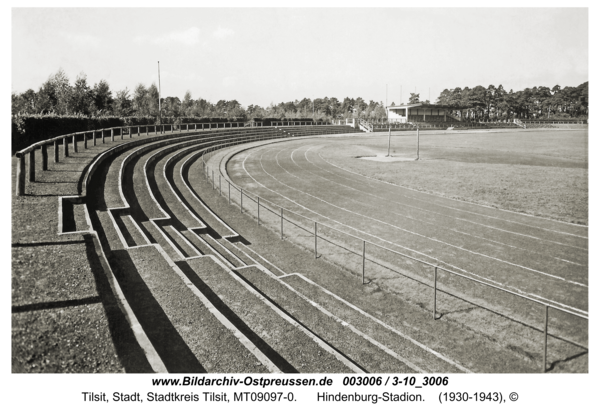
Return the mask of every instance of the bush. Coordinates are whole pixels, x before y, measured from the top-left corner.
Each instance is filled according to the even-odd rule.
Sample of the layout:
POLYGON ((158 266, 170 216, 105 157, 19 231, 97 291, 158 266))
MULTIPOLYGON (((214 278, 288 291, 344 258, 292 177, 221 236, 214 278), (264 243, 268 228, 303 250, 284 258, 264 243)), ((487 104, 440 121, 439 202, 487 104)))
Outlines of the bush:
POLYGON ((18 115, 11 116, 12 120, 11 140, 13 153, 23 149, 37 142, 49 139, 55 137, 72 133, 120 126, 125 124, 122 118, 116 117, 99 117, 93 118, 80 115, 60 116, 52 114, 40 115, 18 115))

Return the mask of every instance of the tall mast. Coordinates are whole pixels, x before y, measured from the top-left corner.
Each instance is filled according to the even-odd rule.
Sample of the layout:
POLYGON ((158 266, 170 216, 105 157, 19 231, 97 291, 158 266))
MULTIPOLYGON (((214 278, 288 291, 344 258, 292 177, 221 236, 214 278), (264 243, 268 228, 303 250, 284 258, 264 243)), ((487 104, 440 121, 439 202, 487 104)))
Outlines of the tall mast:
POLYGON ((161 118, 161 94, 160 75, 160 63, 158 60, 158 73, 159 91, 159 97, 158 101, 159 109, 159 124, 161 124, 162 123, 161 118))

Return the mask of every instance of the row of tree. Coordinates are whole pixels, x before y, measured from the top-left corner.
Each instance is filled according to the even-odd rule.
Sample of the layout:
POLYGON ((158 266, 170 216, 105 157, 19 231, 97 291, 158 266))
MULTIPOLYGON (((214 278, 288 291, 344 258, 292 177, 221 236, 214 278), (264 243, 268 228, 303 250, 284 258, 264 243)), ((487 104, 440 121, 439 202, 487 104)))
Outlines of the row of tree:
MULTIPOLYGON (((85 74, 80 74, 71 86, 67 74, 62 69, 49 77, 36 93, 32 88, 21 94, 12 93, 12 114, 48 114, 67 115, 135 117, 159 116, 159 91, 154 83, 147 87, 139 83, 132 92, 126 88, 113 94, 107 82, 102 80, 93 86, 89 85, 85 74)), ((588 115, 588 82, 577 87, 536 87, 515 92, 507 92, 500 86, 446 89, 439 96, 436 103, 462 106, 468 108, 456 114, 466 117, 482 119, 551 117, 559 115, 577 117, 588 115)), ((242 120, 253 118, 298 118, 331 119, 357 117, 374 120, 387 118, 384 102, 366 101, 361 98, 344 98, 342 102, 333 97, 298 100, 269 105, 265 108, 252 104, 245 108, 236 100, 220 100, 214 104, 204 99, 194 100, 189 90, 181 100, 177 97, 160 98, 160 115, 164 117, 215 117, 242 120)), ((409 103, 419 103, 419 94, 411 93, 409 103)))
MULTIPOLYGON (((497 86, 491 85, 486 88, 482 86, 478 86, 471 89, 466 86, 463 90, 459 87, 451 90, 445 89, 435 102, 439 104, 458 105, 469 109, 459 111, 460 115, 470 118, 490 120, 519 118, 524 119, 537 119, 563 117, 588 117, 588 81, 576 87, 561 87, 557 85, 551 89, 545 86, 527 88, 521 91, 506 91, 502 85, 497 86)), ((418 94, 415 99, 418 101, 418 94)))

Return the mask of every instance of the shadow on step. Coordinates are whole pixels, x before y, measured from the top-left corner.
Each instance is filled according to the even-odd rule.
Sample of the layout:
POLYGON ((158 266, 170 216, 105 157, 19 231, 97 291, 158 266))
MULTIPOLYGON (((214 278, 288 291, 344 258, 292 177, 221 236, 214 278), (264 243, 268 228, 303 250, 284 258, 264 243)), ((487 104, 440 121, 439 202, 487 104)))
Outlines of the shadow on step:
POLYGON ((152 373, 153 369, 148 362, 147 358, 142 349, 139 345, 113 293, 99 258, 95 249, 94 236, 87 234, 84 236, 86 247, 86 253, 89 264, 93 274, 99 299, 104 309, 108 322, 108 326, 115 349, 121 363, 127 373, 152 373))
POLYGON ((172 324, 167 316, 148 288, 126 250, 117 250, 111 252, 110 263, 128 301, 137 317, 140 324, 170 373, 206 373, 205 369, 199 362, 172 324))
POLYGON ((175 262, 188 278, 225 317, 247 338, 284 373, 298 373, 298 371, 282 357, 277 352, 252 330, 203 282, 192 268, 185 261, 175 262))

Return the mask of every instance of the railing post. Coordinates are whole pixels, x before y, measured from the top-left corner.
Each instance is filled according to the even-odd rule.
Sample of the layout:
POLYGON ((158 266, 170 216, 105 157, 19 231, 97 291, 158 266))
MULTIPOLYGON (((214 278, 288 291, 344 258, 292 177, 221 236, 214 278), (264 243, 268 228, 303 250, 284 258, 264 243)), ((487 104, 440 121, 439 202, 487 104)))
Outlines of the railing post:
POLYGON ((222 196, 222 192, 221 187, 222 189, 221 179, 221 175, 219 175, 219 195, 222 196))
POLYGON ((242 209, 243 199, 243 188, 240 187, 240 213, 243 213, 243 207, 242 209))
POLYGON ((59 161, 59 155, 58 140, 54 140, 54 163, 58 163, 59 161))
POLYGON ((46 146, 45 144, 41 146, 42 164, 42 170, 48 170, 48 163, 47 144, 46 146))
POLYGON ((88 145, 86 133, 83 133, 83 137, 84 149, 87 149, 88 147, 88 145))
POLYGON ((73 144, 73 149, 74 153, 77 153, 78 152, 77 143, 77 139, 75 133, 72 138, 73 144))
POLYGON ((35 182, 35 150, 36 149, 32 150, 28 153, 29 155, 29 166, 29 181, 31 182, 35 182))
POLYGON ((149 134, 149 127, 150 126, 146 125, 146 136, 150 135, 149 134))
POLYGON ((228 183, 228 205, 232 204, 231 203, 231 185, 229 181, 227 181, 228 183))
POLYGON ((314 249, 315 255, 315 259, 317 259, 317 223, 315 220, 314 225, 314 238, 315 244, 314 249))
POLYGON ((436 306, 437 300, 436 302, 437 286, 437 280, 438 268, 436 265, 434 272, 434 279, 433 298, 433 319, 436 320, 436 306))
POLYGON ((114 128, 111 128, 111 142, 114 142, 115 141, 114 136, 114 128))
POLYGON ((281 206, 280 210, 281 222, 281 240, 283 240, 283 234, 284 236, 283 227, 283 222, 284 224, 283 215, 283 209, 281 206))
POLYGON ((210 171, 212 172, 212 188, 214 191, 215 187, 214 174, 214 170, 210 171))
POLYGON ((24 155, 20 155, 22 156, 18 158, 17 170, 16 181, 16 195, 21 196, 25 194, 25 159, 24 155))
POLYGON ((260 225, 260 197, 257 196, 257 225, 260 225))
POLYGON ((544 349, 543 360, 542 373, 546 373, 547 355, 547 345, 548 325, 548 311, 549 307, 545 304, 545 310, 544 331, 544 349))
POLYGON ((365 270, 366 252, 366 241, 363 240, 363 244, 362 263, 362 283, 364 286, 365 270))
POLYGON ((128 130, 130 140, 132 137, 133 139, 133 131, 132 127, 129 127, 128 130))
POLYGON ((140 126, 137 126, 137 134, 139 138, 140 135, 140 126))
POLYGON ((65 158, 69 156, 68 143, 66 135, 64 138, 63 136, 63 153, 65 158))
POLYGON ((104 129, 102 129, 100 130, 101 134, 102 142, 104 145, 105 141, 104 129))

